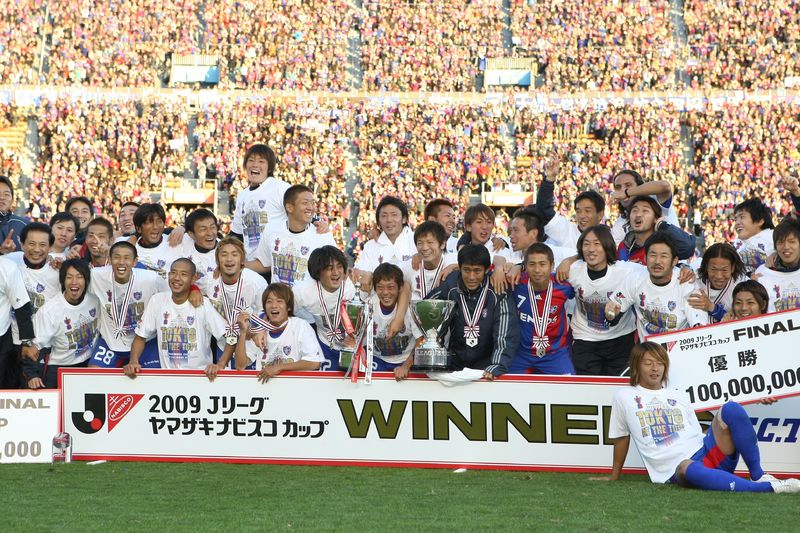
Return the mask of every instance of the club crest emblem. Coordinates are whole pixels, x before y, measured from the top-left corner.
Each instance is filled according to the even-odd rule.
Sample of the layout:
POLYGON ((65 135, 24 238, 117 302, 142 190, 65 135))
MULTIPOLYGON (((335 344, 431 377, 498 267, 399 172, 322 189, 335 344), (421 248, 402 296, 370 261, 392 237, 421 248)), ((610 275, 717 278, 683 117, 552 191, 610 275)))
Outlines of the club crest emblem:
POLYGON ((187 317, 186 321, 189 326, 191 326, 194 324, 195 318, 194 316, 191 316, 187 317))
POLYGON ((302 255, 307 255, 309 252, 309 247, 307 246, 301 246, 300 251, 302 255))
POLYGON ((38 283, 35 288, 36 292, 39 293, 43 292, 45 288, 41 283, 38 283))
POLYGON ((558 306, 554 305, 550 307, 549 312, 550 315, 556 314, 558 310, 558 306))
POLYGON ((159 269, 163 269, 166 264, 166 261, 162 259, 160 259, 157 261, 157 265, 159 269))
POLYGON ((263 199, 258 201, 259 208, 262 209, 265 207, 265 199, 264 201, 263 199))
POLYGON ((668 304, 668 308, 670 311, 674 311, 676 307, 676 302, 674 301, 669 301, 668 304))
POLYGON ((283 346, 283 353, 287 356, 289 356, 291 353, 292 349, 290 345, 287 345, 283 346))
POLYGON ((90 317, 95 318, 96 314, 96 309, 90 309, 89 312, 90 317))
POLYGON ((411 258, 411 256, 409 255, 403 255, 402 257, 402 261, 404 262, 410 260, 411 258))
POLYGON ((142 297, 142 293, 141 291, 137 291, 133 293, 133 296, 135 300, 140 300, 142 297))
POLYGON ((676 405, 677 401, 674 399, 668 399, 667 401, 669 405, 674 407, 676 405))

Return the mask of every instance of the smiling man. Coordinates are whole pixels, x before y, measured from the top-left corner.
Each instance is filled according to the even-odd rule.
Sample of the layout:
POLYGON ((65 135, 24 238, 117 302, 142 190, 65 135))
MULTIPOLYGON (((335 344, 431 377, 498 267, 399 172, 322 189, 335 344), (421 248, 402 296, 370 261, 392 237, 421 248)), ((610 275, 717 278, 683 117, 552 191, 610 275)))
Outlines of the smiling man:
POLYGON ((14 204, 14 192, 13 185, 7 176, 0 176, 0 253, 4 254, 21 250, 19 237, 23 228, 29 223, 28 219, 17 216, 13 214, 14 204))
POLYGON ((270 223, 264 231, 252 261, 246 263, 247 268, 260 273, 270 272, 273 280, 292 286, 306 277, 308 270, 308 259, 313 251, 323 246, 336 244, 330 232, 319 233, 311 222, 317 213, 316 199, 311 189, 303 185, 293 185, 284 194, 283 203, 288 219, 270 223))
POLYGON ((793 219, 787 217, 777 225, 772 234, 777 257, 775 264, 772 268, 762 265, 757 269, 754 277, 766 288, 769 295, 769 312, 781 311, 800 307, 800 223, 793 219))
POLYGON ((678 259, 688 259, 695 253, 695 236, 683 231, 678 227, 668 222, 662 215, 662 208, 656 199, 649 196, 637 196, 629 203, 628 222, 631 228, 618 247, 618 259, 643 264, 645 263, 645 241, 657 231, 667 233, 674 244, 678 259))
POLYGON ((482 370, 484 379, 493 380, 498 376, 507 373, 519 344, 519 326, 509 292, 497 294, 492 288, 487 274, 491 264, 489 250, 483 244, 467 244, 458 253, 459 270, 451 274, 442 284, 427 295, 427 299, 439 299, 452 300, 456 304, 447 328, 449 338, 447 345, 454 355, 454 371, 466 368, 482 370))

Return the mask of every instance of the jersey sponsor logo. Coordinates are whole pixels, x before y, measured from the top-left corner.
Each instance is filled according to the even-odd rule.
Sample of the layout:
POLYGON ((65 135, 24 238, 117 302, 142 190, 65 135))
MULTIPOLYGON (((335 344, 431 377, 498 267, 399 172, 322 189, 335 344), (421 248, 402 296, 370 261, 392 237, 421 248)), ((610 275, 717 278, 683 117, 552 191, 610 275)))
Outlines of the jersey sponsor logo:
POLYGON ((139 402, 145 396, 141 394, 123 394, 111 393, 107 394, 87 393, 84 397, 85 411, 72 412, 72 421, 78 431, 87 434, 93 434, 99 432, 106 424, 108 432, 112 431, 122 420, 139 402))

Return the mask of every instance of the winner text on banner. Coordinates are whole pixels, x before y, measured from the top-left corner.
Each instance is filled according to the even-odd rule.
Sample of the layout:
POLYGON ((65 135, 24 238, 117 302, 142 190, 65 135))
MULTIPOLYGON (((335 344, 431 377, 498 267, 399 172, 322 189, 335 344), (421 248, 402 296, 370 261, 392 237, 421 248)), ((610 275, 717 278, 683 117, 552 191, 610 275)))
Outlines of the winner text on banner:
POLYGON ((800 395, 800 309, 674 332, 650 336, 647 340, 662 344, 668 351, 670 362, 668 387, 686 391, 696 410, 716 408, 731 400, 746 404, 767 397, 777 398, 800 395))

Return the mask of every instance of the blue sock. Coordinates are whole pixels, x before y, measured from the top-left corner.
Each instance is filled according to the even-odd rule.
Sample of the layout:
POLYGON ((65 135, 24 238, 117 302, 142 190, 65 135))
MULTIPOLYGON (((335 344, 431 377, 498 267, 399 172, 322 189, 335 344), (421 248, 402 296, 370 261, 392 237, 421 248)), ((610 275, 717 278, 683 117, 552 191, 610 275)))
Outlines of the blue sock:
POLYGON ((763 476, 764 472, 761 466, 760 459, 760 452, 758 447, 757 438, 753 425, 747 413, 740 404, 733 402, 728 402, 721 408, 719 416, 721 416, 722 420, 728 427, 735 447, 742 457, 749 470, 752 480, 758 480, 763 476))
POLYGON ((773 490, 770 483, 762 482, 755 482, 741 478, 733 474, 723 470, 708 468, 700 462, 695 461, 690 464, 686 470, 686 478, 690 485, 702 489, 708 490, 742 492, 772 492, 773 490))

